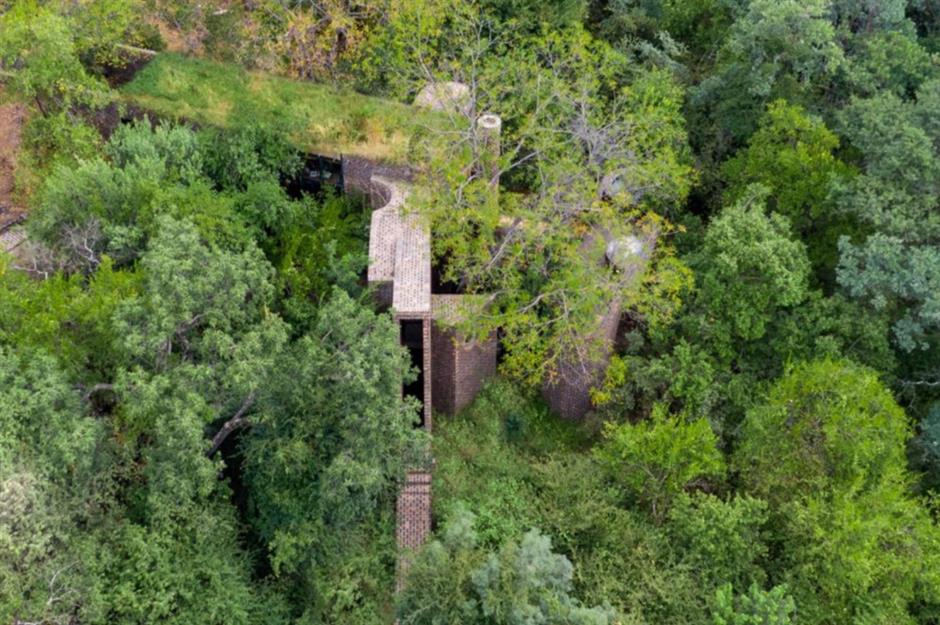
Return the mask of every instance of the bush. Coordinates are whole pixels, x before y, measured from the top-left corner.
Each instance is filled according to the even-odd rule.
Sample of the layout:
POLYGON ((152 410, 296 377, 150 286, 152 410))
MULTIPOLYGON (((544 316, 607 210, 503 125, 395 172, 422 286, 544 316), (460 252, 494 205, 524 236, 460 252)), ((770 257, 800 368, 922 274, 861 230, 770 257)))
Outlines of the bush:
POLYGON ((621 487, 626 498, 636 500, 649 507, 654 519, 664 519, 672 500, 684 489, 724 475, 725 469, 723 456, 718 448, 718 440, 707 419, 700 419, 689 422, 680 415, 669 415, 663 406, 655 406, 649 420, 635 424, 609 424, 605 431, 606 442, 595 452, 598 459, 614 483, 621 487))
POLYGON ((473 516, 465 512, 450 519, 442 538, 429 544, 410 566, 405 587, 400 598, 398 612, 401 623, 408 625, 451 623, 490 625, 523 625, 527 623, 556 623, 560 625, 603 625, 615 622, 612 610, 600 607, 586 608, 572 594, 573 565, 565 556, 553 552, 550 539, 535 530, 527 531, 519 541, 507 541, 494 551, 480 548, 473 527, 473 516))

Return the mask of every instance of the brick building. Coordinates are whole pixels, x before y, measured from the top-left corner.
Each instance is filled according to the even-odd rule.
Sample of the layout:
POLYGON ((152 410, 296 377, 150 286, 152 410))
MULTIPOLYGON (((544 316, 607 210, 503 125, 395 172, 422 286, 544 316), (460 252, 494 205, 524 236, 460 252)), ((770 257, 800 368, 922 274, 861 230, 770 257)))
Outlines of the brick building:
MULTIPOLYGON (((342 178, 346 189, 368 194, 373 207, 370 227, 368 283, 375 287, 379 303, 388 308, 399 325, 402 345, 408 349, 418 379, 403 388, 403 393, 420 401, 420 426, 432 431, 432 410, 451 415, 470 403, 497 367, 498 342, 495 333, 480 340, 462 336, 457 328, 465 315, 472 315, 478 296, 433 292, 431 246, 431 234, 418 215, 408 212, 410 174, 406 168, 382 166, 359 158, 342 160, 342 178)), ((592 408, 590 390, 601 380, 613 349, 621 317, 620 302, 613 300, 599 307, 595 341, 583 341, 601 346, 587 358, 578 354, 564 355, 543 386, 543 396, 555 413, 570 420, 582 417, 592 408)), ((431 529, 431 473, 418 467, 409 473, 397 501, 399 561, 399 589, 412 552, 424 543, 431 529)), ((618 268, 621 280, 632 280, 646 258, 653 240, 641 241, 637 239, 611 240, 608 233, 594 232, 585 240, 584 249, 592 248, 595 237, 603 236, 608 247, 602 259, 585 257, 585 262, 606 262, 618 268)), ((496 115, 482 115, 476 123, 486 138, 486 144, 498 151, 501 122, 496 115)), ((498 167, 484 162, 491 180, 494 193, 498 187, 498 167)))

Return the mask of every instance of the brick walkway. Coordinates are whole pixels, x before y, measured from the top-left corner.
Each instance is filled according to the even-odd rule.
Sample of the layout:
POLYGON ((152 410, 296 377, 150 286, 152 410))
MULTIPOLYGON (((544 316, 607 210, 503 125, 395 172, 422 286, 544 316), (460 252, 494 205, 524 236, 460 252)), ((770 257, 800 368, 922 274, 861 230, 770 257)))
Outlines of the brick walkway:
POLYGON ((13 226, 0 233, 0 248, 4 252, 11 252, 26 240, 26 230, 21 226, 13 226))
POLYGON ((397 583, 398 590, 401 590, 410 560, 411 555, 424 544, 431 530, 431 473, 426 471, 413 471, 408 473, 407 479, 397 499, 397 542, 399 553, 397 583))
MULTIPOLYGON (((429 233, 417 216, 406 214, 407 187, 404 183, 379 176, 371 176, 373 198, 377 207, 372 214, 370 230, 368 279, 369 283, 378 287, 379 300, 391 307, 395 320, 401 323, 420 322, 424 380, 423 397, 424 428, 431 430, 431 258, 429 233)), ((411 557, 426 541, 431 531, 431 472, 417 469, 409 472, 396 501, 398 556, 397 589, 401 590, 411 557)))

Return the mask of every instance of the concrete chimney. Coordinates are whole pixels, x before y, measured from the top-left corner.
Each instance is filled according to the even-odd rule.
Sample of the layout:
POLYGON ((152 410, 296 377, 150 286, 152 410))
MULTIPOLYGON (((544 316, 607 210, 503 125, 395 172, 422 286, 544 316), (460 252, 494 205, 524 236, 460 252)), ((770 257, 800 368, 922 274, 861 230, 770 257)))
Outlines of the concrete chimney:
POLYGON ((500 154, 500 139, 502 123, 501 119, 498 115, 487 113, 480 116, 476 122, 478 136, 480 143, 480 154, 481 164, 480 173, 493 189, 498 189, 500 168, 499 162, 500 154))

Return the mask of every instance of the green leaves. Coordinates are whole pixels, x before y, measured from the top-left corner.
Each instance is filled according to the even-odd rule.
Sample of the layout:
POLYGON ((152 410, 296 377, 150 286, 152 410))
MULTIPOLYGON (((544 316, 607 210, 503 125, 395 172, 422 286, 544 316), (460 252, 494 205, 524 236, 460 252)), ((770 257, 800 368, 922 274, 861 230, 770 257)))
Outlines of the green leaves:
POLYGON ((753 186, 746 196, 720 213, 707 228, 702 248, 694 265, 698 271, 697 280, 701 300, 713 318, 717 318, 730 329, 731 336, 749 340, 761 338, 778 308, 799 304, 806 296, 809 265, 803 243, 791 240, 788 220, 777 214, 765 215, 763 204, 767 189, 753 186))
POLYGON ((923 505, 907 493, 912 479, 907 470, 905 445, 912 434, 906 416, 872 371, 847 362, 824 361, 802 365, 775 384, 766 403, 747 413, 733 462, 749 492, 764 496, 770 501, 781 547, 789 555, 777 565, 779 578, 787 581, 802 612, 811 622, 826 622, 834 614, 877 622, 914 623, 906 607, 913 602, 936 603, 940 531, 923 505))
POLYGON ((845 130, 852 142, 863 153, 864 173, 850 183, 834 189, 841 208, 869 225, 874 231, 865 240, 852 240, 844 236, 839 243, 841 256, 837 279, 852 297, 867 299, 876 310, 889 310, 895 322, 894 331, 898 347, 907 352, 928 347, 928 338, 940 325, 940 303, 936 298, 940 261, 935 247, 940 238, 937 179, 940 175, 936 127, 932 120, 936 111, 936 81, 924 84, 917 103, 905 102, 889 93, 854 102, 842 113, 845 130))
POLYGON ((0 347, 0 469, 7 470, 24 463, 38 477, 63 485, 73 480, 81 481, 87 478, 94 459, 95 448, 102 433, 102 426, 85 413, 78 392, 69 386, 68 380, 53 358, 39 349, 29 356, 15 352, 10 348, 0 347))
POLYGON ((20 1, 9 11, 0 16, 0 66, 17 69, 11 73, 10 86, 21 98, 35 103, 44 116, 69 110, 74 105, 99 105, 105 102, 105 87, 100 81, 87 74, 78 57, 72 32, 67 20, 47 8, 38 8, 32 1, 20 1))
POLYGON ((685 489, 713 478, 721 478, 725 471, 723 458, 717 446, 718 440, 706 418, 688 422, 681 416, 669 415, 662 406, 657 406, 649 419, 636 424, 608 424, 605 430, 606 442, 595 453, 613 481, 624 489, 626 495, 634 497, 649 507, 655 519, 663 519, 667 513, 670 502, 685 489))
POLYGON ((746 594, 734 596, 732 584, 726 584, 716 591, 716 604, 712 614, 714 625, 789 625, 794 622, 796 607, 794 600, 788 595, 786 586, 778 586, 768 591, 763 591, 756 583, 750 586, 746 594))
POLYGON ((850 224, 833 214, 834 207, 829 199, 830 182, 851 177, 852 170, 835 157, 834 153, 839 147, 839 139, 820 119, 809 116, 802 107, 790 105, 781 99, 769 105, 757 131, 748 139, 748 146, 722 165, 722 177, 729 186, 725 197, 733 202, 745 195, 750 184, 759 183, 768 188, 767 205, 770 210, 788 218, 794 230, 807 245, 815 267, 832 271, 837 261, 836 240, 839 234, 845 234, 850 224))
POLYGON ((497 165, 503 190, 496 194, 489 177, 479 174, 489 159, 473 118, 454 115, 452 130, 431 134, 416 159, 426 163, 421 190, 415 193, 416 207, 431 221, 434 251, 446 278, 489 303, 486 313, 460 329, 479 337, 501 327, 506 351, 503 371, 534 386, 556 372, 560 361, 568 359, 586 363, 600 350, 599 340, 584 340, 595 335, 599 320, 612 305, 635 306, 651 323, 668 324, 689 281, 687 268, 676 260, 667 241, 673 227, 659 214, 672 215, 688 194, 695 177, 689 159, 686 131, 681 114, 682 88, 667 71, 636 71, 632 77, 626 57, 578 28, 557 32, 547 31, 537 38, 490 41, 456 77, 476 86, 471 97, 474 111, 498 110, 502 118, 501 150, 497 165), (645 246, 626 271, 614 271, 603 261, 605 243, 625 236, 636 236, 645 246))
POLYGON ((399 329, 388 315, 376 315, 337 289, 323 306, 313 331, 293 345, 269 369, 265 384, 259 389, 258 410, 253 426, 243 441, 244 471, 256 529, 267 543, 275 572, 282 577, 298 576, 316 587, 316 594, 309 602, 325 615, 334 607, 327 598, 333 595, 323 571, 331 567, 351 566, 355 572, 374 565, 375 559, 356 556, 357 537, 368 534, 380 521, 407 469, 426 461, 426 440, 423 430, 416 429, 417 406, 401 394, 402 383, 412 375, 407 354, 399 344, 399 329))
POLYGON ((693 106, 707 115, 711 126, 699 130, 710 133, 708 151, 721 155, 726 153, 727 148, 746 139, 753 131, 764 106, 773 99, 781 98, 802 101, 824 90, 826 85, 836 77, 844 62, 844 53, 837 40, 835 28, 828 18, 829 4, 827 0, 754 0, 743 4, 721 47, 715 71, 697 86, 692 97, 693 106))
POLYGON ((723 53, 732 63, 740 64, 737 69, 751 72, 749 94, 760 98, 769 96, 784 79, 794 79, 803 87, 822 82, 833 75, 843 61, 843 54, 835 39, 835 31, 826 14, 828 8, 826 0, 795 1, 751 0, 746 11, 732 26, 723 53))
POLYGON ((678 496, 669 514, 667 529, 682 560, 697 575, 704 587, 716 588, 730 581, 740 587, 763 581, 764 573, 761 567, 768 556, 766 524, 768 517, 768 507, 765 501, 744 495, 738 495, 726 501, 714 495, 699 493, 688 495, 684 493, 678 496))
POLYGON ((877 481, 897 479, 905 467, 904 446, 911 433, 906 416, 872 371, 848 362, 818 362, 803 366, 788 374, 775 385, 766 403, 750 412, 743 425, 734 463, 750 491, 778 502, 825 489, 863 491, 877 481))
POLYGON ((443 537, 428 544, 410 566, 406 583, 399 600, 398 613, 401 622, 410 625, 443 623, 457 625, 487 624, 500 625, 525 625, 531 623, 556 623, 564 625, 604 625, 615 622, 612 611, 599 607, 585 607, 571 595, 573 567, 566 557, 552 552, 550 539, 536 530, 529 531, 517 542, 505 542, 496 552, 488 552, 477 547, 473 528, 473 514, 464 511, 460 516, 450 518, 443 537))
POLYGON ((204 244, 192 223, 163 216, 158 219, 158 231, 141 261, 145 277, 145 297, 126 302, 116 319, 120 339, 131 358, 138 362, 146 362, 159 371, 171 362, 191 360, 203 347, 199 338, 202 331, 210 339, 213 333, 231 334, 261 319, 272 296, 271 269, 258 249, 251 244, 244 252, 229 252, 204 244))

